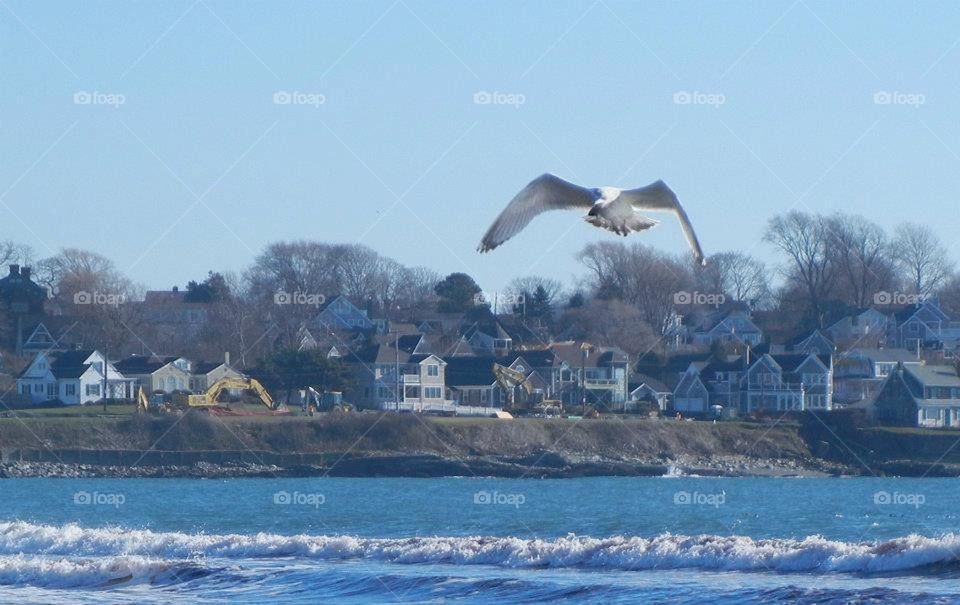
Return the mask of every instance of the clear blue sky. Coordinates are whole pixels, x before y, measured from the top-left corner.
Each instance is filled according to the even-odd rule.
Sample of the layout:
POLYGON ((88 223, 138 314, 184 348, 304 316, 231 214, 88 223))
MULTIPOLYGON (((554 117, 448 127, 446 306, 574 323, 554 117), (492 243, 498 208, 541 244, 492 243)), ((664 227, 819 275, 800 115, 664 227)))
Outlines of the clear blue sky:
MULTIPOLYGON (((365 244, 406 264, 469 272, 489 291, 517 276, 536 273, 569 281, 582 272, 573 255, 586 242, 612 238, 569 214, 541 217, 519 237, 486 257, 473 252, 484 229, 517 190, 544 170, 590 185, 638 186, 663 177, 684 200, 707 254, 732 248, 770 257, 760 238, 768 217, 793 208, 862 213, 889 227, 903 220, 928 221, 959 258, 960 112, 960 5, 955 3, 799 2, 420 2, 86 2, 0 1, 0 237, 26 241, 44 256, 65 245, 91 248, 115 260, 124 272, 152 287, 169 287, 217 270, 241 270, 270 241, 301 238, 365 244), (523 96, 520 106, 473 103, 478 90, 523 96), (322 95, 323 104, 274 104, 276 91, 322 95), (723 104, 675 104, 675 93, 686 91, 723 104), (89 104, 74 103, 74 94, 100 92, 89 104), (876 93, 900 93, 887 104, 874 102, 876 93)), ((676 221, 667 220, 641 240, 672 252, 686 248, 676 221)))

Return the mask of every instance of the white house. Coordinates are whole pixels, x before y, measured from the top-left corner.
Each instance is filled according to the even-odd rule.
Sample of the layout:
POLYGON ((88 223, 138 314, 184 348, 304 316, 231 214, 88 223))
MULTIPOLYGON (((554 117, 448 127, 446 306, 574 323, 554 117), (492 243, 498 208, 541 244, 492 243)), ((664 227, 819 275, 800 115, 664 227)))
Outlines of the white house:
POLYGON ((118 370, 144 387, 149 393, 162 392, 169 394, 179 391, 186 391, 190 389, 190 380, 192 368, 191 362, 185 358, 173 356, 132 356, 116 363, 118 370))
POLYGON ((104 371, 107 376, 107 398, 128 399, 134 396, 135 381, 124 376, 97 350, 78 350, 59 353, 45 352, 38 353, 17 379, 17 391, 35 403, 41 403, 49 401, 60 401, 67 405, 78 405, 96 402, 102 400, 104 385, 104 371))
POLYGON ((192 368, 189 380, 189 389, 194 392, 201 393, 205 391, 212 385, 223 378, 244 379, 245 375, 234 368, 226 360, 222 362, 199 362, 192 364, 192 368))

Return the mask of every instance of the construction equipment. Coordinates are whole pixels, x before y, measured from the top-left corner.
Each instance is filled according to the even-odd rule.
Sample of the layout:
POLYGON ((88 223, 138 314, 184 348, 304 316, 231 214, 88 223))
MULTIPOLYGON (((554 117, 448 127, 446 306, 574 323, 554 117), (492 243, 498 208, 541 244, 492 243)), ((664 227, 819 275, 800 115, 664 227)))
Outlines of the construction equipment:
POLYGON ((338 393, 326 393, 322 395, 317 390, 312 387, 308 386, 306 390, 309 395, 308 402, 308 408, 317 411, 326 411, 340 413, 348 413, 354 410, 350 404, 342 402, 342 395, 338 393))
POLYGON ((262 384, 254 378, 232 378, 226 377, 214 382, 203 394, 176 393, 173 399, 174 405, 181 408, 211 408, 219 405, 218 398, 226 389, 237 389, 250 390, 256 393, 262 403, 271 411, 276 411, 281 406, 276 403, 262 384))
POLYGON ((137 413, 144 414, 149 413, 150 408, 149 399, 143 386, 140 386, 137 393, 137 413))
MULTIPOLYGON (((524 390, 528 397, 541 395, 536 390, 532 382, 523 373, 508 367, 495 363, 493 364, 493 372, 496 378, 497 384, 509 394, 509 408, 515 408, 515 387, 519 386, 524 390)), ((534 403, 536 407, 546 410, 551 409, 558 410, 562 409, 560 402, 552 400, 542 400, 534 403)))

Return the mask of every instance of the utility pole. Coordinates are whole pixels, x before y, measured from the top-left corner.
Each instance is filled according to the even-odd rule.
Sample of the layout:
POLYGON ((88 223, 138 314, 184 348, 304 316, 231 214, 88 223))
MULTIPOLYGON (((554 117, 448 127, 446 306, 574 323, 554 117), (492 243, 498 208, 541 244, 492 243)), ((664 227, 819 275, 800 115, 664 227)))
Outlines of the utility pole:
POLYGON ((582 415, 586 416, 587 394, 586 396, 585 379, 586 379, 585 370, 586 359, 588 355, 589 346, 586 342, 581 345, 582 358, 580 380, 582 408, 582 415))
POLYGON ((108 376, 108 371, 107 367, 108 361, 107 357, 106 346, 103 353, 102 373, 103 371, 103 389, 102 398, 103 412, 106 413, 107 411, 107 394, 109 385, 108 376))
POLYGON ((399 351, 399 331, 396 332, 395 349, 395 379, 396 383, 395 388, 395 407, 397 412, 399 412, 400 400, 400 374, 399 351))

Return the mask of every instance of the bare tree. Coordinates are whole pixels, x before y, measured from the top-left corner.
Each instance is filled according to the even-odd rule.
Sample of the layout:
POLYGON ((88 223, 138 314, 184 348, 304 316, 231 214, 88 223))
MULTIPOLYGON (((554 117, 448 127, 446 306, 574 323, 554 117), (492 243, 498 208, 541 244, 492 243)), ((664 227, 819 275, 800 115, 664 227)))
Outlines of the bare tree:
POLYGON ((145 287, 132 281, 118 270, 111 260, 95 252, 76 248, 65 248, 54 256, 41 260, 37 268, 38 281, 48 287, 53 301, 64 315, 75 317, 78 322, 71 331, 71 337, 84 346, 107 350, 112 356, 141 349, 140 343, 147 334, 146 322, 141 305, 136 302, 142 299, 145 287))
POLYGON ((37 281, 48 288, 55 301, 68 305, 73 303, 75 295, 79 293, 116 295, 132 301, 142 289, 121 273, 116 267, 113 261, 95 252, 76 248, 64 248, 57 255, 41 260, 38 264, 36 273, 37 281))
POLYGON ((721 293, 735 301, 747 302, 753 307, 761 307, 766 305, 771 298, 767 269, 763 262, 744 253, 732 251, 713 254, 708 258, 706 267, 697 274, 698 287, 708 292, 721 293))
POLYGON ((10 240, 0 240, 0 267, 4 267, 10 264, 29 265, 34 261, 34 253, 32 249, 29 245, 24 244, 10 240))
POLYGON ((389 291, 390 295, 389 304, 385 305, 385 310, 392 319, 396 319, 395 315, 412 311, 432 309, 436 306, 438 298, 435 291, 435 287, 443 278, 434 270, 423 267, 404 267, 398 263, 393 263, 390 270, 389 291))
POLYGON ((677 294, 692 287, 694 281, 687 263, 639 243, 630 246, 617 242, 600 242, 586 245, 579 255, 579 259, 590 271, 590 285, 596 298, 622 301, 634 307, 639 311, 641 319, 662 337, 673 327, 676 316, 675 305, 677 294))
POLYGON ((662 340, 652 327, 644 321, 642 312, 634 306, 618 300, 603 300, 595 299, 585 303, 582 307, 568 309, 564 314, 560 323, 566 328, 561 337, 619 347, 634 357, 658 347, 662 340))
POLYGON ((880 226, 860 216, 854 216, 838 213, 825 220, 829 247, 828 252, 835 266, 839 277, 835 289, 835 298, 841 299, 846 303, 857 308, 864 308, 871 304, 876 293, 893 287, 895 282, 895 272, 890 245, 886 234, 880 226))
POLYGON ((903 223, 896 228, 893 244, 893 255, 904 277, 904 281, 914 293, 926 296, 934 293, 947 281, 953 270, 953 265, 942 242, 928 226, 909 223, 903 223))
POLYGON ((270 310, 263 307, 268 304, 249 293, 249 284, 238 275, 227 272, 224 277, 229 293, 209 305, 206 323, 200 333, 200 357, 206 359, 218 359, 226 352, 230 352, 232 361, 242 367, 246 367, 255 360, 269 353, 272 349, 277 330, 267 318, 270 310))
POLYGON ((938 295, 940 299, 940 306, 945 312, 953 317, 960 317, 960 272, 955 272, 946 282, 943 287, 939 290, 938 295))
POLYGON ((798 211, 792 211, 786 214, 773 217, 768 224, 764 240, 776 246, 788 257, 789 261, 785 274, 787 281, 793 283, 804 295, 807 311, 818 326, 822 327, 825 320, 826 302, 835 284, 837 275, 836 265, 830 252, 830 231, 822 217, 798 211))

